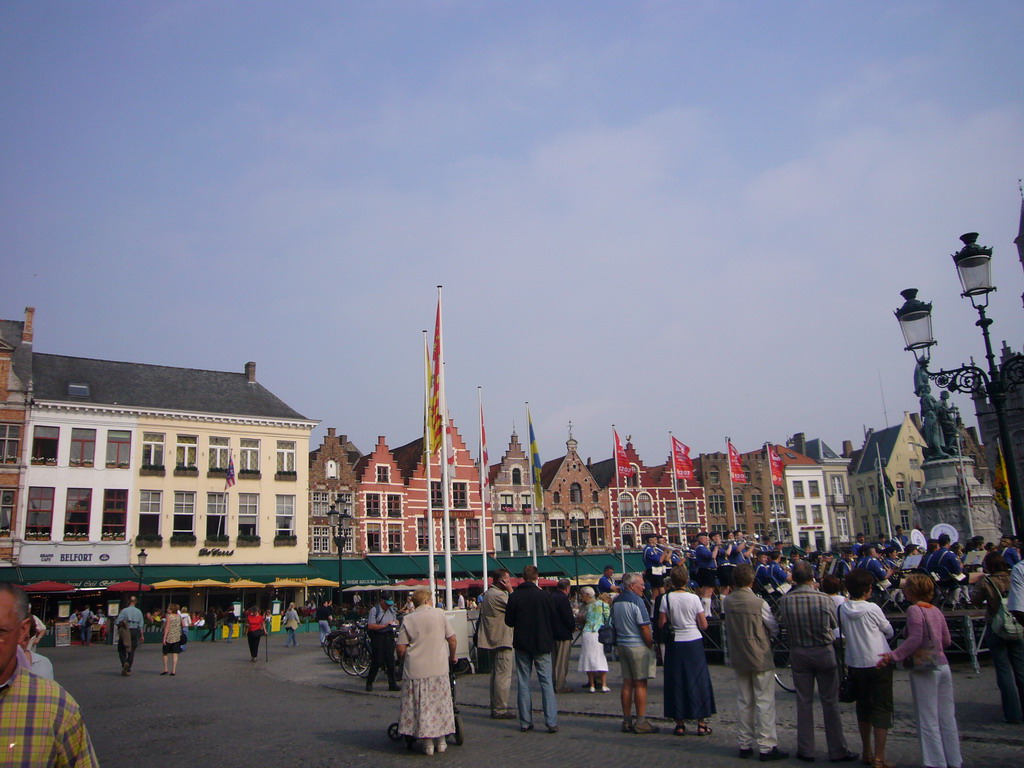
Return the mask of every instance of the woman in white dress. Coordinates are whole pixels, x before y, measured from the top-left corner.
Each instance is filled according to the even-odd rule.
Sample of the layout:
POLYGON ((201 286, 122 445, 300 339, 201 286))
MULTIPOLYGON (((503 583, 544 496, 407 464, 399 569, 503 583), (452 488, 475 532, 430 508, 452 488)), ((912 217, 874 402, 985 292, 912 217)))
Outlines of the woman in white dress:
POLYGON ((608 668, 604 647, 599 640, 598 633, 599 629, 610 620, 610 606, 605 602, 596 598, 592 587, 587 586, 580 590, 581 598, 586 608, 586 617, 581 638, 581 649, 579 661, 579 671, 587 673, 590 693, 598 691, 610 692, 606 679, 608 668))

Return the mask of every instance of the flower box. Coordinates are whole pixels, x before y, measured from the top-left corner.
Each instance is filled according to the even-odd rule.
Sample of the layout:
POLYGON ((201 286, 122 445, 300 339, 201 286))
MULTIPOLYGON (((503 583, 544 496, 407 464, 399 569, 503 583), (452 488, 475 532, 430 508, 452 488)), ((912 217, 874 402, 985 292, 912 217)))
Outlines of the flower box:
POLYGON ((130 466, 128 462, 122 462, 106 461, 106 468, 117 468, 126 469, 130 466))
POLYGON ((6 528, 0 528, 0 538, 6 538, 10 537, 10 529, 6 528))
POLYGON ((65 533, 63 537, 63 541, 88 541, 88 534, 65 533))
POLYGON ((207 478, 226 478, 227 474, 227 470, 220 468, 210 468, 207 472, 207 478))
POLYGON ((173 534, 170 539, 170 545, 173 547, 192 547, 196 545, 196 536, 189 534, 173 534))
POLYGON ((52 538, 50 532, 27 532, 24 539, 31 541, 48 541, 52 538))
POLYGON ((274 480, 278 481, 297 481, 297 472, 293 471, 280 471, 275 474, 274 480))
POLYGON ((254 479, 258 480, 261 479, 261 472, 258 470, 243 469, 238 471, 238 479, 254 479))
POLYGON ((112 533, 110 532, 106 532, 101 534, 101 541, 124 541, 126 538, 126 534, 123 532, 112 533))
POLYGON ((162 465, 151 465, 143 464, 139 472, 140 476, 156 476, 163 477, 166 473, 165 467, 162 465))
POLYGON ((261 544, 261 537, 257 535, 256 536, 248 535, 238 535, 236 539, 236 546, 241 547, 259 547, 261 544))
POLYGON ((212 537, 206 537, 204 541, 204 547, 222 547, 227 546, 230 542, 230 538, 227 536, 216 536, 212 537))
POLYGON ((173 475, 176 477, 198 477, 198 469, 194 467, 179 466, 175 468, 173 475))
POLYGON ((135 542, 136 546, 143 547, 159 548, 162 547, 163 541, 163 537, 158 534, 148 534, 146 535, 140 535, 136 537, 135 542))
POLYGON ((274 538, 273 543, 275 547, 284 546, 297 546, 298 541, 297 536, 291 535, 279 535, 274 538))

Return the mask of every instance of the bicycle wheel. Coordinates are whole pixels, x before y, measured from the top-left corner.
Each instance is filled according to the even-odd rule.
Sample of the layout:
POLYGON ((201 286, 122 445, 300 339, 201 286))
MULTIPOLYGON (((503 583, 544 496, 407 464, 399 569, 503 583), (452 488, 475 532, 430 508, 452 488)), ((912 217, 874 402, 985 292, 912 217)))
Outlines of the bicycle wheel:
POLYGON ((462 721, 460 716, 456 715, 455 718, 455 731, 453 735, 454 744, 461 747, 464 743, 464 734, 462 721))
POLYGON ((345 651, 345 637, 339 636, 327 641, 325 648, 330 659, 335 663, 340 663, 345 651))
POLYGON ((370 655, 369 650, 363 644, 356 646, 346 646, 340 655, 341 659, 341 665, 344 671, 351 676, 364 677, 367 675, 370 664, 370 655))
POLYGON ((790 693, 795 693, 795 688, 792 681, 792 674, 790 668, 785 668, 783 669, 777 669, 775 675, 775 681, 782 689, 790 693))

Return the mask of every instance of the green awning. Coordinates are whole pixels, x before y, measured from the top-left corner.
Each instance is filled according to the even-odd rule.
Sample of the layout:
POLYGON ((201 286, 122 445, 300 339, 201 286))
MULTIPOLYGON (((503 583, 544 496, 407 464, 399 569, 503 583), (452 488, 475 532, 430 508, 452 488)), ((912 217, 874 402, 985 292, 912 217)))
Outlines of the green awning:
MULTIPOLYGON (((482 578, 481 570, 483 565, 481 555, 465 554, 452 555, 453 576, 457 575, 478 579, 482 578)), ((503 567, 497 560, 492 557, 488 556, 487 572, 489 573, 497 568, 503 567)), ((443 572, 443 556, 439 563, 439 569, 443 572)))
POLYGON ((102 588, 117 582, 137 580, 139 575, 130 566, 23 566, 19 568, 8 568, 0 569, 0 580, 26 585, 49 580, 61 582, 80 588, 102 588))
MULTIPOLYGON (((555 556, 542 555, 537 557, 537 566, 541 576, 552 578, 567 576, 572 572, 571 566, 567 570, 555 556)), ((498 556, 503 568, 507 568, 513 576, 521 576, 523 569, 533 562, 532 556, 498 556)))
POLYGON ((288 579, 299 579, 314 578, 320 575, 317 569, 306 563, 289 564, 225 565, 226 569, 239 578, 269 583, 279 578, 288 579))
POLYGON ((394 580, 400 580, 408 578, 426 577, 428 558, 405 555, 376 555, 368 558, 373 568, 388 578, 394 580))
MULTIPOLYGON (((391 580, 385 577, 370 564, 366 558, 344 558, 343 563, 344 586, 365 585, 383 585, 390 584, 391 580)), ((310 560, 309 564, 317 571, 315 575, 332 580, 338 580, 338 558, 318 558, 310 560)))
POLYGON ((223 565, 156 565, 145 567, 143 573, 145 583, 154 583, 174 579, 184 581, 196 581, 204 579, 213 579, 226 582, 230 581, 233 576, 223 565))

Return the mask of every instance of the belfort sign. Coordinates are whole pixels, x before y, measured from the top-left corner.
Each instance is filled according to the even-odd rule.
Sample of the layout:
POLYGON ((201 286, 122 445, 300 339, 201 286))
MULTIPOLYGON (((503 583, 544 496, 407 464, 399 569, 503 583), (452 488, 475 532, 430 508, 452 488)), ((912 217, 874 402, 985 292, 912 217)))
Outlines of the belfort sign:
POLYGON ((123 542, 99 543, 48 542, 44 543, 24 542, 20 548, 19 564, 26 566, 38 565, 59 566, 129 566, 130 544, 123 542))

